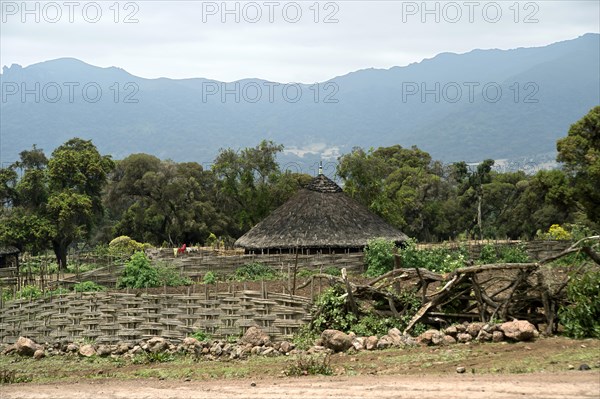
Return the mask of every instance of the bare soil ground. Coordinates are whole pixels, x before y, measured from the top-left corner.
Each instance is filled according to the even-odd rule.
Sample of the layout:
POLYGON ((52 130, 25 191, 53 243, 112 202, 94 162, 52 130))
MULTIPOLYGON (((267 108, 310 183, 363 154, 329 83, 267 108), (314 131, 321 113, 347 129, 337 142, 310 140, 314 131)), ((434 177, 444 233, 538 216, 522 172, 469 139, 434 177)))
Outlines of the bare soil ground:
POLYGON ((189 399, 193 398, 220 399, 255 399, 278 398, 301 399, 340 398, 381 399, 391 398, 448 399, 479 399, 550 398, 555 399, 600 398, 600 374, 596 371, 584 373, 541 373, 514 375, 473 375, 409 376, 308 377, 304 378, 266 379, 254 384, 249 380, 194 382, 164 381, 102 381, 74 384, 59 384, 12 386, 0 391, 0 399, 28 398, 33 399, 59 398, 70 399, 114 399, 118 398, 139 399, 159 398, 164 399, 189 399))
POLYGON ((458 344, 445 347, 422 347, 332 355, 330 363, 334 376, 285 377, 283 372, 298 362, 292 357, 255 357, 242 361, 217 361, 195 360, 189 357, 177 357, 172 362, 134 364, 133 362, 107 358, 51 357, 37 361, 10 356, 0 356, 0 370, 13 371, 20 377, 27 377, 34 382, 4 385, 0 385, 0 399, 30 398, 101 399, 125 398, 132 399, 162 398, 177 399, 201 398, 214 399, 334 398, 338 399, 353 398, 483 399, 544 398, 558 399, 585 398, 600 398, 600 340, 573 340, 560 337, 552 337, 526 343, 473 344, 469 345, 458 344), (456 374, 456 366, 466 367, 466 374, 456 374), (578 371, 579 366, 584 363, 592 368, 587 371, 578 371))

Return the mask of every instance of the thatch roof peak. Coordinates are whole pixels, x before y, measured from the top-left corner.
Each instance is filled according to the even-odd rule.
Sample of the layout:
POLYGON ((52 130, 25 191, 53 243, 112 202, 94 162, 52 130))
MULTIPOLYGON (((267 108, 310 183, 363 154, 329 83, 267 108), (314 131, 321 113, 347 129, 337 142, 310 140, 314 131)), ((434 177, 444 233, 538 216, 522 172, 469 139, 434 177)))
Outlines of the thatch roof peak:
POLYGON ((242 247, 248 250, 308 248, 316 249, 320 248, 359 249, 365 247, 368 240, 379 237, 398 243, 406 241, 408 237, 344 193, 340 187, 324 175, 319 175, 293 197, 236 241, 235 246, 242 247))
POLYGON ((342 189, 333 181, 324 175, 320 174, 314 178, 307 184, 305 188, 309 190, 318 192, 323 193, 331 193, 342 192, 342 189))
POLYGON ((19 249, 15 248, 17 247, 9 246, 4 246, 0 245, 0 256, 11 255, 20 253, 19 249))

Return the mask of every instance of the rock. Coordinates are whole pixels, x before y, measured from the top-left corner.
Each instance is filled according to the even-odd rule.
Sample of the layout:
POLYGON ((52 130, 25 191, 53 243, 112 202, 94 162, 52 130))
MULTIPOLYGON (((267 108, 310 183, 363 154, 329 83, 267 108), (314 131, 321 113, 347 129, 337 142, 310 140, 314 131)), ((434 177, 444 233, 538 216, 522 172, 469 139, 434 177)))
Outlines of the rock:
POLYGON ((263 356, 275 356, 277 355, 277 351, 272 347, 270 347, 266 349, 260 354, 263 356))
POLYGON ((378 340, 379 339, 375 336, 370 336, 365 339, 365 346, 366 350, 373 350, 377 348, 378 340))
POLYGON ((376 348, 379 349, 386 349, 391 347, 392 345, 393 347, 393 341, 389 336, 385 335, 384 335, 377 341, 376 348))
POLYGON ((26 356, 30 357, 34 355, 37 350, 43 350, 43 347, 32 340, 28 338, 23 337, 19 337, 19 338, 14 345, 15 351, 18 355, 22 356, 26 356))
POLYGON ((466 331, 469 334, 474 338, 476 338, 481 330, 482 330, 483 324, 484 323, 476 322, 472 322, 467 326, 466 331))
POLYGON ((110 355, 112 351, 109 345, 99 345, 97 349, 96 350, 96 354, 101 357, 106 357, 110 355))
POLYGON ((79 349, 79 354, 82 356, 86 357, 90 357, 96 355, 96 350, 95 350, 93 345, 86 344, 86 345, 81 346, 79 349))
POLYGON ((6 347, 5 347, 2 352, 3 355, 8 355, 16 351, 15 345, 10 345, 6 347))
POLYGON ((186 337, 183 341, 182 343, 184 346, 193 347, 200 344, 200 343, 196 338, 190 337, 186 337))
POLYGON ((459 333, 457 336, 457 341, 461 343, 465 343, 470 342, 473 338, 470 334, 466 333, 459 333))
POLYGON ((284 342, 281 342, 279 350, 283 353, 289 353, 294 347, 294 345, 286 341, 282 341, 284 342))
POLYGON ((516 320, 508 322, 500 324, 500 329, 504 334, 508 338, 517 341, 528 341, 538 337, 539 333, 533 324, 525 320, 516 320))
POLYGON ((584 371, 591 370, 590 366, 586 364, 581 364, 578 369, 581 371, 584 371))
POLYGON ((74 343, 71 343, 67 345, 66 351, 72 353, 80 351, 78 345, 74 343))
POLYGON ((504 335, 502 331, 496 330, 498 331, 494 331, 492 335, 492 342, 496 343, 501 342, 504 340, 504 335))
POLYGON ((460 366, 456 368, 456 372, 461 374, 466 372, 466 368, 461 366, 460 366))
POLYGON ((129 344, 120 342, 116 345, 116 349, 114 350, 115 354, 120 355, 127 353, 129 350, 133 348, 133 346, 129 344))
POLYGON ((321 337, 323 341, 323 346, 327 348, 331 349, 335 352, 343 352, 349 349, 352 345, 352 338, 348 335, 343 332, 337 330, 327 329, 322 332, 321 337))
POLYGON ((358 351, 364 350, 364 343, 365 339, 362 337, 354 337, 352 344, 355 350, 358 351))
POLYGON ((141 346, 139 345, 135 345, 130 351, 129 353, 134 356, 143 353, 143 350, 141 346))
POLYGON ((484 329, 481 329, 478 334, 476 338, 478 341, 483 342, 487 342, 492 340, 493 338, 493 334, 491 334, 484 329))
POLYGON ((454 337, 456 337, 458 333, 456 326, 451 326, 447 328, 444 331, 445 334, 454 337))
POLYGON ((574 370, 575 368, 575 366, 570 364, 566 367, 570 370, 574 370))
POLYGON ((261 346, 266 345, 270 343, 270 337, 262 330, 258 327, 252 325, 246 332, 239 342, 243 343, 247 343, 253 346, 261 346))
POLYGON ((456 344, 457 342, 455 338, 453 336, 449 335, 444 335, 443 341, 443 345, 449 345, 456 344))
POLYGON ((308 349, 307 354, 311 355, 312 354, 327 353, 331 353, 331 349, 327 348, 323 346, 319 346, 315 345, 308 349))
POLYGON ((417 339, 418 342, 425 345, 438 345, 442 343, 444 338, 444 334, 439 331, 440 330, 430 329, 421 334, 417 339))
POLYGON ((465 324, 458 324, 454 326, 457 332, 457 334, 466 332, 466 328, 467 329, 465 324))
POLYGON ((146 350, 152 353, 157 353, 164 352, 168 349, 170 348, 171 344, 169 341, 161 337, 154 337, 152 338, 146 342, 146 350))
POLYGON ((33 358, 37 360, 41 359, 45 357, 45 353, 44 350, 40 349, 37 349, 33 355, 33 358))

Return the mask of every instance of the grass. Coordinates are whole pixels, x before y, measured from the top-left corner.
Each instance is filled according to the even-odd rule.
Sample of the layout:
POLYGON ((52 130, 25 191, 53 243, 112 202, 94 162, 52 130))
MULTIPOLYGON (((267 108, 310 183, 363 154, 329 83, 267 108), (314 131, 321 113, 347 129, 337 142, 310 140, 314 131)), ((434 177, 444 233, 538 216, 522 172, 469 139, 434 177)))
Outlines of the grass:
POLYGON ((351 376, 373 374, 385 374, 389 375, 406 374, 416 375, 454 373, 457 366, 464 366, 469 373, 486 374, 514 374, 538 372, 566 372, 570 364, 576 367, 585 362, 597 372, 600 367, 600 340, 574 340, 561 337, 540 339, 536 342, 511 344, 505 343, 493 343, 465 345, 460 344, 444 347, 421 347, 340 354, 333 355, 325 362, 320 359, 308 357, 265 357, 257 356, 244 360, 226 360, 210 361, 181 354, 170 355, 168 361, 162 362, 158 359, 152 362, 146 361, 137 363, 131 360, 94 357, 84 358, 73 356, 49 357, 39 360, 14 356, 0 356, 0 382, 5 384, 22 382, 49 383, 104 379, 131 380, 141 379, 182 380, 189 379, 198 381, 216 379, 254 378, 258 379, 282 377, 282 372, 292 375, 318 374, 351 376))

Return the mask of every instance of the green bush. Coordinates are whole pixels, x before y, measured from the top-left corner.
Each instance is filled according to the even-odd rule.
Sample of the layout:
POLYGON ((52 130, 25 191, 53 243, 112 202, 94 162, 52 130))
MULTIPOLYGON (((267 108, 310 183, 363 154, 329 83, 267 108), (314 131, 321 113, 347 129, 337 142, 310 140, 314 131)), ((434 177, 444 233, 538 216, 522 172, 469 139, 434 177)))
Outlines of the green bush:
POLYGON ((125 268, 117 284, 117 288, 147 288, 160 286, 159 274, 157 269, 151 265, 150 261, 143 252, 136 252, 131 256, 130 260, 126 263, 125 268))
POLYGON ((466 250, 462 247, 456 250, 452 250, 445 247, 441 247, 421 250, 417 249, 415 240, 409 240, 400 252, 401 266, 408 268, 424 268, 431 271, 441 273, 449 272, 461 267, 464 267, 467 256, 466 250))
POLYGON ((376 238, 378 239, 369 240, 365 249, 365 263, 367 267, 366 274, 369 277, 375 277, 386 273, 392 270, 394 266, 394 253, 396 248, 394 242, 386 240, 382 238, 376 238))
POLYGON ((334 329, 342 331, 350 331, 357 321, 357 317, 353 313, 348 311, 345 297, 342 295, 346 292, 339 286, 335 286, 329 288, 324 291, 315 302, 315 306, 318 311, 318 313, 312 321, 312 325, 315 331, 320 332, 326 329, 334 329))
POLYGON ((211 270, 204 275, 203 282, 205 284, 215 284, 217 280, 215 275, 211 270))
POLYGON ((295 359, 295 361, 285 370, 284 374, 288 376, 322 375, 328 376, 333 375, 333 370, 330 365, 330 355, 310 355, 308 356, 301 356, 295 359))
POLYGON ((334 276, 341 276, 341 269, 338 267, 332 266, 330 266, 323 269, 323 273, 328 274, 334 276))
POLYGON ((137 252, 143 251, 150 246, 147 244, 140 243, 134 240, 127 236, 119 236, 111 241, 109 244, 109 254, 120 256, 125 255, 129 256, 137 252))
POLYGON ((237 269, 235 273, 235 280, 240 281, 250 281, 267 280, 271 280, 275 279, 279 277, 277 271, 270 267, 261 263, 254 262, 242 266, 237 269))
POLYGON ((600 339, 600 270, 596 269, 575 275, 571 275, 567 288, 567 292, 568 304, 559 308, 559 319, 565 330, 566 335, 575 338, 583 338, 590 337, 600 339))
POLYGON ((166 264, 162 263, 155 266, 157 270, 158 274, 158 280, 160 286, 184 286, 191 285, 193 282, 189 277, 185 276, 181 276, 179 272, 173 266, 166 264))
POLYGON ((189 337, 194 338, 201 342, 211 340, 211 335, 203 331, 199 330, 193 333, 194 334, 189 335, 189 337))
POLYGON ((500 251, 499 256, 501 262, 510 263, 526 263, 531 261, 531 260, 525 249, 523 245, 510 245, 501 247, 500 251))
POLYGON ((494 245, 489 243, 484 245, 481 249, 479 258, 478 263, 482 264, 486 264, 495 263, 498 261, 498 255, 496 251, 496 249, 494 245))
POLYGON ((42 292, 37 286, 31 285, 27 285, 23 287, 22 287, 20 291, 17 293, 16 298, 31 299, 36 299, 42 296, 42 292))
POLYGON ((96 283, 92 281, 83 281, 85 282, 81 282, 74 285, 73 288, 75 292, 94 292, 105 291, 107 288, 103 286, 96 283))

